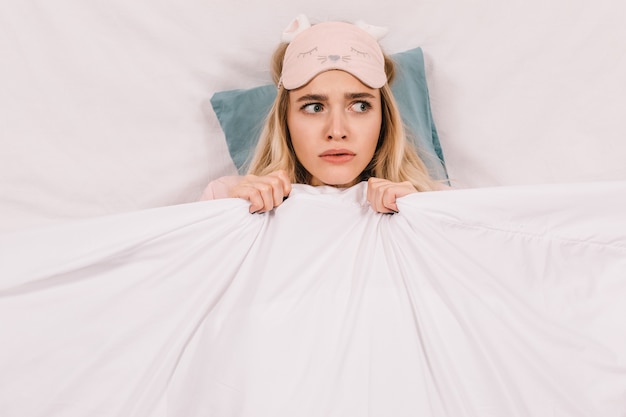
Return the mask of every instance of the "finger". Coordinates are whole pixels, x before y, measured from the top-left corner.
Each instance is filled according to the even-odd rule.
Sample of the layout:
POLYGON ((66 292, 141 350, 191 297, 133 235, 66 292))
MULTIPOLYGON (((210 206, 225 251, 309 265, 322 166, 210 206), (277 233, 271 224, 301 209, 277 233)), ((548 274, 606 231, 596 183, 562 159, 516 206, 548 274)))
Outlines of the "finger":
POLYGON ((389 194, 386 187, 384 189, 380 189, 376 197, 375 204, 376 202, 376 211, 383 213, 393 213, 397 211, 397 207, 395 205, 395 199, 393 198, 393 194, 389 194))
POLYGON ((267 176, 261 177, 253 175, 247 175, 244 182, 241 185, 236 191, 236 197, 243 198, 249 200, 251 203, 250 212, 267 212, 274 208, 274 199, 272 181, 274 180, 267 176))
POLYGON ((292 187, 291 181, 286 171, 284 170, 278 170, 271 174, 270 175, 274 176, 279 179, 281 188, 282 188, 282 194, 281 198, 286 197, 290 194, 292 187))
POLYGON ((404 182, 395 184, 386 191, 392 195, 386 195, 383 199, 383 204, 387 207, 391 209, 395 212, 399 212, 399 209, 397 205, 397 200, 398 198, 406 196, 410 194, 417 193, 418 191, 410 182, 406 181, 404 182))
POLYGON ((236 197, 244 199, 250 202, 249 211, 251 213, 256 213, 263 209, 264 206, 263 199, 258 189, 250 186, 247 186, 238 190, 236 197))
POLYGON ((395 212, 396 207, 393 205, 394 201, 386 202, 385 200, 387 195, 383 189, 378 189, 373 195, 371 201, 370 199, 370 204, 375 211, 381 213, 391 213, 395 212))
POLYGON ((393 183, 387 180, 373 177, 368 179, 367 199, 371 206, 376 212, 383 213, 391 213, 395 211, 390 208, 386 207, 383 201, 385 194, 385 190, 387 190, 393 183))
POLYGON ((265 178, 271 188, 271 204, 273 209, 282 203, 284 199, 285 193, 284 189, 285 189, 283 181, 280 177, 272 175, 265 178))
POLYGON ((375 196, 377 192, 377 190, 381 183, 381 181, 379 178, 371 177, 368 179, 367 194, 367 199, 370 204, 373 208, 374 207, 374 203, 376 200, 375 196))
POLYGON ((397 195, 396 192, 396 187, 391 186, 384 189, 380 200, 382 205, 387 212, 391 212, 398 213, 398 208, 396 204, 397 195))
POLYGON ((274 207, 274 193, 273 189, 272 184, 265 182, 254 185, 258 191, 262 199, 263 206, 260 212, 266 212, 272 210, 274 207))

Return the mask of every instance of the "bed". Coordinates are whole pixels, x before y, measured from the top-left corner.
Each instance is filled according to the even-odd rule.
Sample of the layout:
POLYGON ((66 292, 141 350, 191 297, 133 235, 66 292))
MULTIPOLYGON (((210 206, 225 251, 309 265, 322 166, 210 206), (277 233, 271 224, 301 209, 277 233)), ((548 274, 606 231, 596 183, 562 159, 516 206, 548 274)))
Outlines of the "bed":
POLYGON ((63 0, 51 4, 33 1, 0 3, 0 355, 0 415, 5 416, 488 416, 624 416, 626 405, 626 145, 622 111, 626 106, 623 6, 615 0, 584 4, 564 1, 502 4, 481 0, 470 2, 278 2, 271 6, 224 1, 90 2, 63 0), (251 139, 272 93, 267 61, 285 25, 300 12, 314 21, 359 19, 391 29, 381 45, 398 60, 403 76, 396 85, 406 119, 433 174, 452 183, 454 191, 415 194, 399 200, 400 213, 380 216, 367 207, 363 184, 345 190, 297 185, 280 209, 265 215, 250 215, 240 199, 197 202, 208 181, 243 170, 251 139))

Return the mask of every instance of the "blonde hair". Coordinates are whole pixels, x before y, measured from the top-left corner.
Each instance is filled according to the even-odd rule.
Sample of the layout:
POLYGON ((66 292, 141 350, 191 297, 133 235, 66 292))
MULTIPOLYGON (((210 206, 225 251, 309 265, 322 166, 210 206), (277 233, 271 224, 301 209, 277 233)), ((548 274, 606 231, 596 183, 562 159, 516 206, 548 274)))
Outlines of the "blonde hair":
MULTIPOLYGON (((385 71, 387 75, 387 83, 380 88, 382 108, 382 123, 377 147, 373 159, 360 176, 361 182, 373 176, 396 182, 408 181, 419 191, 429 191, 437 189, 437 182, 431 178, 425 165, 418 155, 413 145, 407 138, 404 126, 395 100, 389 86, 395 74, 394 62, 385 54, 385 71)), ((279 85, 277 96, 269 113, 248 172, 255 175, 267 175, 278 170, 286 171, 292 182, 309 184, 311 176, 298 160, 293 148, 287 124, 287 117, 289 98, 289 91, 279 85)), ((271 70, 274 83, 278 84, 282 70, 283 57, 288 44, 283 43, 279 45, 272 57, 271 70)))

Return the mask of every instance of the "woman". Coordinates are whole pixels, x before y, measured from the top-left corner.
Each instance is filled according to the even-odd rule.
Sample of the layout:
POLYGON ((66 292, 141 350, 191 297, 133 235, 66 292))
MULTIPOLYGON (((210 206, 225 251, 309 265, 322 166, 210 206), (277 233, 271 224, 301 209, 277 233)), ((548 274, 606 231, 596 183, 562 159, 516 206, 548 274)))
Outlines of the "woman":
POLYGON ((447 188, 430 177, 425 166, 406 137, 399 112, 389 86, 394 74, 394 63, 383 53, 377 40, 371 33, 380 29, 369 26, 338 22, 326 22, 311 26, 302 14, 283 32, 283 42, 273 54, 272 75, 279 90, 267 120, 248 173, 244 176, 223 177, 210 183, 204 191, 202 199, 234 197, 250 201, 250 212, 266 212, 280 205, 290 192, 292 182, 319 186, 350 187, 362 181, 368 181, 367 197, 373 209, 382 213, 397 213, 396 199, 415 192, 439 190, 447 188))

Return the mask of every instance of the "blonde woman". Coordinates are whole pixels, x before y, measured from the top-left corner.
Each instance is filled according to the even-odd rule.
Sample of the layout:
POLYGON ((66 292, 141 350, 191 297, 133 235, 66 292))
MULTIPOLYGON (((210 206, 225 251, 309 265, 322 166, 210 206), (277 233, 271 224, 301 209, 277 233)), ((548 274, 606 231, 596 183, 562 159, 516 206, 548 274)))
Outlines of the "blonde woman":
POLYGON ((267 212, 280 205, 289 194, 293 183, 346 188, 367 180, 367 198, 372 208, 381 213, 397 213, 396 199, 415 192, 440 190, 448 187, 430 178, 425 166, 406 137, 401 118, 389 85, 394 75, 394 63, 384 54, 372 32, 379 28, 342 22, 326 22, 310 26, 305 16, 299 16, 283 33, 283 42, 275 51, 272 62, 272 75, 278 89, 277 97, 270 111, 247 175, 223 177, 211 182, 204 191, 202 200, 231 197, 250 200, 250 213, 267 212))

